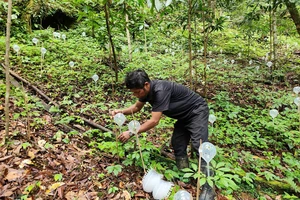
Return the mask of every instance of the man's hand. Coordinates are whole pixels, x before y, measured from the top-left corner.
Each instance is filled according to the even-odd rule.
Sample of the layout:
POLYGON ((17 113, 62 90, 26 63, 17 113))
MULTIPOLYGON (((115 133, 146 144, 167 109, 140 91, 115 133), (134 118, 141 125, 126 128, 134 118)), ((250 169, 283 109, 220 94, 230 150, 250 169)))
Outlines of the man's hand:
POLYGON ((118 139, 122 142, 124 143, 128 141, 127 140, 132 136, 130 136, 130 132, 128 131, 126 131, 124 132, 118 136, 118 139))
POLYGON ((109 109, 109 114, 113 117, 118 113, 122 113, 122 110, 115 109, 111 109, 110 111, 109 109))

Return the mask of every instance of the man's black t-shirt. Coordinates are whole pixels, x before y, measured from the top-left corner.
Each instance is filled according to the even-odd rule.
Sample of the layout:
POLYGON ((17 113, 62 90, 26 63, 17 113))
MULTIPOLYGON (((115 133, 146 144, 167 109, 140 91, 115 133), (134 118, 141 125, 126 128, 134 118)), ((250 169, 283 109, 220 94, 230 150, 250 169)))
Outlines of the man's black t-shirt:
POLYGON ((153 112, 161 112, 167 116, 176 119, 183 120, 187 120, 195 115, 200 114, 201 110, 208 109, 205 100, 199 95, 188 88, 182 85, 173 82, 161 80, 152 80, 150 83, 150 90, 149 94, 145 97, 138 100, 144 102, 148 102, 151 104, 153 112))

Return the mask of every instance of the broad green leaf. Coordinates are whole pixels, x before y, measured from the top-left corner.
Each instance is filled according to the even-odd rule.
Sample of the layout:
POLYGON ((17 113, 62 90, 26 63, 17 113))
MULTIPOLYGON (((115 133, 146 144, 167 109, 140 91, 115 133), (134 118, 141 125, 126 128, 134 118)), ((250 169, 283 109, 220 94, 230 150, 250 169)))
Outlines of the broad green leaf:
POLYGON ((182 176, 185 178, 188 178, 192 176, 194 174, 192 173, 186 173, 182 176))

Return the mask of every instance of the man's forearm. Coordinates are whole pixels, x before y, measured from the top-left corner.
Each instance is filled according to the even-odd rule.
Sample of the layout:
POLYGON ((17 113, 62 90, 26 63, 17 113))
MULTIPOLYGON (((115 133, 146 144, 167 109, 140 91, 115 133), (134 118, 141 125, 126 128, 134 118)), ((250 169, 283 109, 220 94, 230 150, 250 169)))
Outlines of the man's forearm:
POLYGON ((125 115, 129 115, 135 113, 139 111, 137 107, 134 105, 133 105, 129 107, 121 110, 121 112, 125 115))
POLYGON ((144 123, 142 124, 139 130, 139 133, 145 132, 156 126, 156 125, 159 123, 155 121, 150 119, 151 120, 148 120, 144 123))

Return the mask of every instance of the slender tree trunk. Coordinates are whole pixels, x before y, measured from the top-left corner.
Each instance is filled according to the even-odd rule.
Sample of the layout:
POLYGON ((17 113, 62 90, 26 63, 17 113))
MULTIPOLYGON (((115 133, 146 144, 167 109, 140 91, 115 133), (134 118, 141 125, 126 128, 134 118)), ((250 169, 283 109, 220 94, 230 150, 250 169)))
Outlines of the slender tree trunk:
POLYGON ((273 25, 272 27, 273 23, 272 24, 273 19, 272 16, 273 16, 272 12, 272 8, 270 8, 269 15, 269 30, 270 28, 269 33, 270 40, 269 43, 269 51, 268 60, 270 61, 272 60, 273 50, 273 25))
MULTIPOLYGON (((207 67, 207 59, 208 43, 208 39, 209 33, 206 29, 206 18, 207 14, 205 10, 202 11, 203 28, 203 34, 204 48, 203 52, 204 58, 204 68, 203 73, 204 89, 204 97, 208 96, 207 95, 207 75, 206 71, 207 67)), ((206 6, 205 5, 205 1, 202 1, 202 7, 206 6)))
POLYGON ((113 68, 115 72, 115 81, 118 82, 118 69, 116 57, 115 50, 113 42, 111 33, 110 28, 109 20, 108 3, 105 3, 104 8, 105 12, 106 24, 108 34, 111 47, 113 54, 114 62, 114 66, 113 68))
POLYGON ((272 23, 273 25, 272 24, 273 30, 273 57, 272 55, 273 59, 273 69, 276 69, 277 65, 277 24, 276 13, 276 9, 274 9, 273 14, 273 19, 272 23))
POLYGON ((294 23, 296 27, 298 33, 300 36, 300 15, 298 9, 297 11, 296 3, 289 2, 291 1, 289 0, 285 0, 285 3, 289 12, 294 23))
POLYGON ((145 21, 144 24, 144 28, 143 26, 144 32, 144 51, 147 52, 147 41, 146 32, 145 21))
POLYGON ((131 41, 129 29, 128 27, 129 21, 128 15, 126 11, 127 11, 127 8, 126 3, 124 3, 125 13, 126 29, 126 30, 128 45, 129 61, 133 60, 132 59, 131 43, 131 41))
POLYGON ((6 51, 5 58, 6 76, 6 86, 5 105, 5 135, 3 138, 3 143, 1 144, 5 144, 6 138, 8 137, 9 131, 9 106, 10 88, 10 72, 9 74, 10 66, 9 56, 10 48, 10 36, 11 22, 12 4, 12 0, 8 0, 8 7, 7 20, 6 39, 6 51))
POLYGON ((188 12, 188 37, 189 53, 189 63, 190 79, 190 87, 193 88, 193 84, 192 82, 193 78, 193 74, 191 73, 193 73, 192 60, 192 44, 191 37, 192 33, 191 26, 191 20, 192 4, 192 0, 188 0, 189 7, 188 12))

